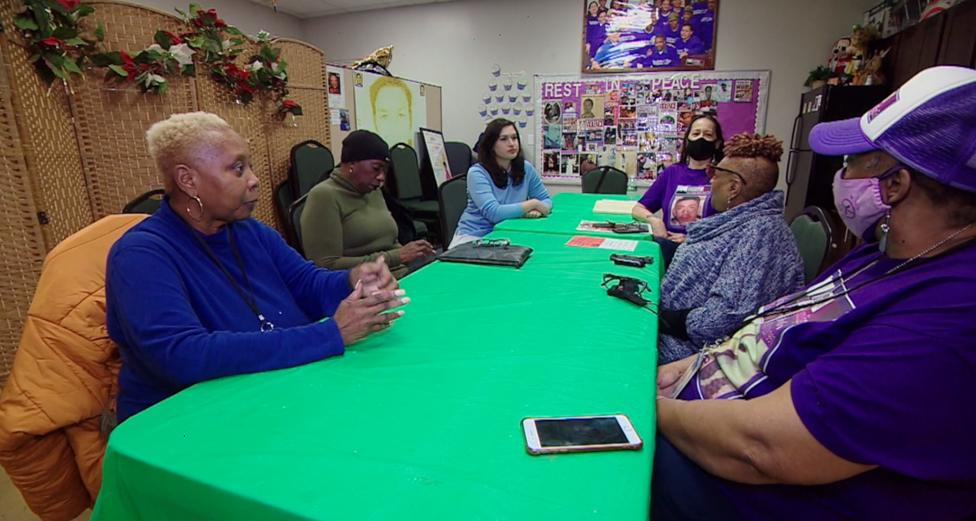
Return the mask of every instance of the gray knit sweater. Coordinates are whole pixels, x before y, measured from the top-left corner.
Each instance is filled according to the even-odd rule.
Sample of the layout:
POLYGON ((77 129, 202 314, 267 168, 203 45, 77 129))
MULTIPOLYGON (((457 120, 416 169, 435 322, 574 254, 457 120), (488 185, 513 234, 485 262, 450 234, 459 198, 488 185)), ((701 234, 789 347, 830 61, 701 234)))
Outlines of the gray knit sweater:
POLYGON ((661 286, 661 308, 672 310, 692 310, 688 315, 686 324, 690 342, 662 334, 659 339, 659 363, 666 363, 694 354, 705 345, 733 333, 742 320, 762 305, 802 287, 804 283, 804 267, 793 236, 783 216, 784 196, 781 191, 773 191, 722 213, 716 214, 689 225, 686 241, 678 248, 661 286))

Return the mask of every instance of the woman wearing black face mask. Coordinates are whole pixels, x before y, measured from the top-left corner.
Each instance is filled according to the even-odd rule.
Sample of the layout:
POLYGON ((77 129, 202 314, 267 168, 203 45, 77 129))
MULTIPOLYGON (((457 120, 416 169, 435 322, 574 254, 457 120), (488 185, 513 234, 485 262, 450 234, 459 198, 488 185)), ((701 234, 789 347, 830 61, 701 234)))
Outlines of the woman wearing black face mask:
POLYGON ((703 115, 695 118, 689 126, 684 138, 680 161, 664 170, 634 207, 632 215, 635 220, 650 223, 653 234, 659 239, 672 241, 672 244, 663 244, 666 255, 685 239, 686 225, 714 212, 707 200, 709 189, 709 180, 705 168, 711 163, 716 163, 722 159, 723 136, 720 124, 713 116, 703 115), (698 199, 697 214, 689 215, 688 208, 692 199, 698 199), (659 210, 663 210, 663 219, 653 215, 659 210))

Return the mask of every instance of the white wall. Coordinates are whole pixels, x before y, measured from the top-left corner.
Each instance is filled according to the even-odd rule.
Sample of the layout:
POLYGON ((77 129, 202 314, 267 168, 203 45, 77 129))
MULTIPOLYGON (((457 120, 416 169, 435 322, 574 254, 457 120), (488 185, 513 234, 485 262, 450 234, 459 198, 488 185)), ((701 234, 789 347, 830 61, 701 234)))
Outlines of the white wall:
MULTIPOLYGON (((395 75, 443 86, 444 133, 447 139, 472 143, 484 127, 476 111, 487 82, 490 66, 495 62, 508 71, 524 70, 529 74, 579 74, 582 2, 575 0, 464 0, 453 2, 388 9, 305 20, 303 26, 306 40, 324 50, 328 60, 355 60, 381 46, 393 44, 395 48, 391 70, 395 75)), ((716 64, 718 70, 771 69, 771 90, 766 129, 787 142, 807 72, 824 61, 835 39, 849 32, 852 24, 862 21, 864 11, 878 0, 722 0, 720 6, 716 64)))
POLYGON ((278 37, 284 37, 301 40, 305 40, 302 25, 302 21, 295 17, 281 12, 276 13, 270 8, 245 0, 126 0, 132 3, 152 7, 173 15, 178 16, 174 9, 180 9, 186 12, 191 1, 198 4, 207 9, 212 8, 216 9, 220 17, 225 20, 228 24, 236 26, 247 34, 252 35, 261 30, 265 30, 278 37))

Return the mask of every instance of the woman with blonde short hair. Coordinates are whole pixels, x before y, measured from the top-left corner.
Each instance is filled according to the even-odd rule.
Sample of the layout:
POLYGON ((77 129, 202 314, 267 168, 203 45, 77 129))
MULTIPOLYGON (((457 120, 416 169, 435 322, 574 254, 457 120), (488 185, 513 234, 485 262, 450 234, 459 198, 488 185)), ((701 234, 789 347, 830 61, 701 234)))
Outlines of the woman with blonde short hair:
POLYGON ((381 313, 406 302, 382 258, 347 271, 330 271, 316 267, 287 246, 276 231, 250 217, 259 198, 259 181, 252 168, 247 142, 222 119, 214 114, 195 112, 174 115, 153 125, 146 134, 149 152, 156 163, 167 193, 159 210, 123 235, 110 251, 107 268, 107 324, 110 337, 118 343, 123 363, 119 376, 118 416, 121 421, 198 382, 230 375, 286 368, 342 354, 347 346, 387 326, 402 313, 381 313))

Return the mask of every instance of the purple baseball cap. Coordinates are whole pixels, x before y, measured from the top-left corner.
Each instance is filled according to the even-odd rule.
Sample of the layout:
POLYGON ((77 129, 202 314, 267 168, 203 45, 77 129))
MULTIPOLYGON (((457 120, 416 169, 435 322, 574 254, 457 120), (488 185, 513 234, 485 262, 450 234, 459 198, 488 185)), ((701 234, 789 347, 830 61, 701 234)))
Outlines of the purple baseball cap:
POLYGON ((812 130, 809 141, 813 151, 825 155, 847 155, 883 150, 896 158, 905 165, 942 183, 967 191, 976 192, 976 70, 952 66, 936 66, 922 71, 909 80, 900 88, 861 117, 817 124, 812 130))

